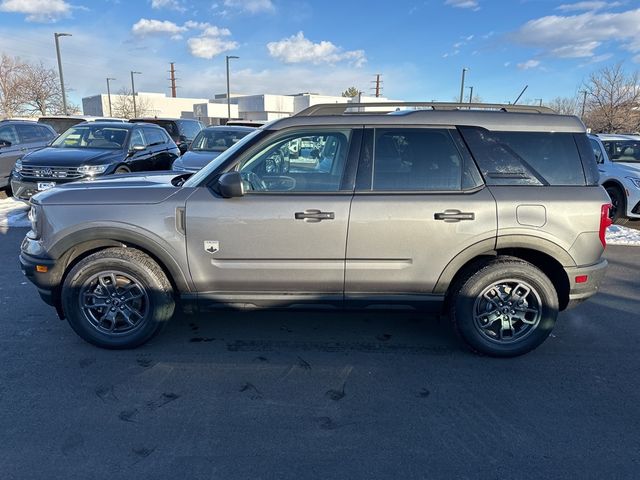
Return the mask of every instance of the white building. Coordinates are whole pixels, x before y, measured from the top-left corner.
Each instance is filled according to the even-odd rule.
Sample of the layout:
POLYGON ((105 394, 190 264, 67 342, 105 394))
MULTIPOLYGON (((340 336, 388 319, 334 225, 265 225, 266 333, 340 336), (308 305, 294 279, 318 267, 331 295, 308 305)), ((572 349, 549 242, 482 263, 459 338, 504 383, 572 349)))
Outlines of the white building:
MULTIPOLYGON (((208 102, 208 99, 196 98, 168 97, 166 94, 160 93, 136 92, 136 102, 138 106, 143 107, 143 112, 144 116, 168 117, 173 118, 194 118, 194 105, 208 102)), ((109 100, 107 94, 101 94, 82 99, 83 111, 85 115, 102 116, 113 116, 109 110, 109 100)), ((126 97, 116 94, 111 94, 111 103, 114 110, 119 102, 130 101, 126 97)), ((226 108, 223 115, 226 117, 226 108)))

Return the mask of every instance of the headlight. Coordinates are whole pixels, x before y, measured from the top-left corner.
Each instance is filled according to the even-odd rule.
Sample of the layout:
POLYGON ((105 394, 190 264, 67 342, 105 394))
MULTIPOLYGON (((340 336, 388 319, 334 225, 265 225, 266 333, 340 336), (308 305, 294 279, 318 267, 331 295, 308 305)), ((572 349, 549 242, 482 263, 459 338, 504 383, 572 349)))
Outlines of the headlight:
POLYGON ((78 167, 77 171, 80 173, 91 176, 99 175, 105 172, 109 166, 108 164, 104 165, 86 165, 78 167))
POLYGON ((30 209, 28 214, 28 218, 31 223, 31 229, 34 234, 36 239, 40 238, 41 231, 40 230, 41 228, 39 206, 32 205, 30 209))
POLYGON ((640 178, 636 177, 625 177, 629 180, 638 188, 640 188, 640 178))
POLYGON ((19 172, 23 171, 22 170, 22 162, 21 160, 17 160, 15 163, 14 167, 14 171, 19 172))

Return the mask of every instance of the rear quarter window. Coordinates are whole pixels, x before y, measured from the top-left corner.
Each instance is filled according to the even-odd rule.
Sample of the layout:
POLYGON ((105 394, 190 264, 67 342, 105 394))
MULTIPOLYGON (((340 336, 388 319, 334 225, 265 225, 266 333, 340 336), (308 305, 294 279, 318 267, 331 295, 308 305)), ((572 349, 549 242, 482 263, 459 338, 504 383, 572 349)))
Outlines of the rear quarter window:
MULTIPOLYGON (((561 186, 586 185, 587 183, 578 145, 572 133, 544 132, 514 132, 492 131, 476 127, 461 127, 459 128, 478 165, 487 185, 556 185, 561 186)), ((591 161, 596 164, 591 151, 591 161)))

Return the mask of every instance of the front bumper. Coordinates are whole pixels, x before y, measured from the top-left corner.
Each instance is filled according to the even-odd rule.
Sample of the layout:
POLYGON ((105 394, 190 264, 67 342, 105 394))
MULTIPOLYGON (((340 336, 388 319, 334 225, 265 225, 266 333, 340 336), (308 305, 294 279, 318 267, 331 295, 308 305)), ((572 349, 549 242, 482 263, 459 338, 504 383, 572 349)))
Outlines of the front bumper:
POLYGON ((609 263, 603 259, 599 262, 590 266, 576 267, 565 267, 565 271, 569 279, 570 285, 568 309, 578 304, 596 294, 605 275, 609 263), (576 283, 576 278, 587 276, 587 282, 576 283))
POLYGON ((56 302, 55 293, 58 287, 59 276, 56 274, 55 261, 50 259, 33 257, 21 251, 19 258, 21 268, 24 275, 35 285, 42 300, 49 305, 57 307, 56 302), (44 272, 37 271, 37 267, 46 267, 48 271, 44 272))
POLYGON ((12 175, 10 183, 13 194, 14 197, 20 200, 29 201, 32 196, 39 192, 38 187, 38 182, 54 182, 59 185, 80 179, 69 180, 61 179, 41 179, 37 180, 29 179, 14 175, 12 175))

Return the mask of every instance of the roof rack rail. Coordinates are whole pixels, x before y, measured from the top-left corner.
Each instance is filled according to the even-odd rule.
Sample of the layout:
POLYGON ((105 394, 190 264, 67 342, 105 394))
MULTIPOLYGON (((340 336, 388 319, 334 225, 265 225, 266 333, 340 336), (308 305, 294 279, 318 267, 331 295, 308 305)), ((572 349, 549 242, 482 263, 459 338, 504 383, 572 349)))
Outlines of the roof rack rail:
POLYGON ((368 103, 347 103, 319 104, 311 106, 297 113, 296 116, 311 116, 372 114, 385 114, 400 110, 403 107, 416 107, 420 109, 443 110, 482 110, 527 113, 535 113, 554 114, 558 113, 547 107, 540 106, 505 104, 473 103, 441 102, 372 102, 368 103), (367 111, 366 107, 376 108, 374 111, 367 111))

